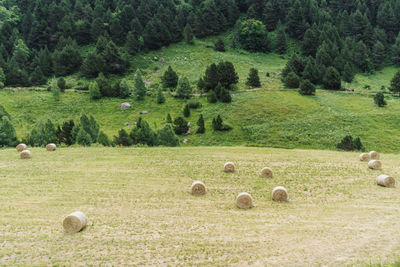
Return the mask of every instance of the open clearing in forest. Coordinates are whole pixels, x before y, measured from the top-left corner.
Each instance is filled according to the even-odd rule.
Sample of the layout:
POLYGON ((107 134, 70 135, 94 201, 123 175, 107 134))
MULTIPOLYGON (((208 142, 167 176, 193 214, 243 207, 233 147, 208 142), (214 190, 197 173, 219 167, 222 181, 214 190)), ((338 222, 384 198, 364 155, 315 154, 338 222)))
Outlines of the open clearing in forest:
POLYGON ((187 147, 183 148, 61 148, 54 152, 47 152, 43 149, 32 149, 32 160, 20 160, 15 149, 0 150, 0 265, 148 265, 265 265, 271 266, 316 265, 342 266, 347 265, 390 264, 400 258, 400 188, 382 188, 375 184, 376 177, 383 173, 391 175, 399 181, 400 173, 398 166, 400 155, 382 154, 383 171, 368 170, 367 163, 358 161, 358 153, 237 147, 187 147), (87 228, 82 232, 73 235, 64 233, 62 223, 63 217, 76 210, 85 212, 89 220, 87 228), (235 197, 244 190, 254 197, 255 208, 241 211, 235 205, 235 197), (287 203, 271 202, 271 191, 278 184, 287 188, 291 201, 287 203), (202 180, 209 190, 205 196, 194 197, 189 193, 193 180, 202 180), (267 165, 274 170, 274 179, 262 179, 258 172, 267 165), (237 172, 224 174, 223 166, 226 161, 235 161, 237 172))

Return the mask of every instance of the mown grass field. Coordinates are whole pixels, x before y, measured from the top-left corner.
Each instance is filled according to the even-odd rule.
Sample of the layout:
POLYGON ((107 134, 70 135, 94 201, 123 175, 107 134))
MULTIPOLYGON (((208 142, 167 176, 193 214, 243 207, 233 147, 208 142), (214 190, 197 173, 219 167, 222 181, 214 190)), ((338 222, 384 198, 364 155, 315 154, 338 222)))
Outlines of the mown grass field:
MULTIPOLYGON (((400 98, 393 96, 387 96, 388 105, 383 108, 379 108, 374 104, 372 95, 353 93, 318 91, 315 97, 301 96, 297 91, 273 90, 234 93, 232 104, 208 104, 205 97, 197 97, 203 105, 202 109, 194 110, 188 119, 191 123, 191 131, 195 132, 199 114, 202 113, 206 122, 206 134, 202 135, 193 134, 181 137, 189 140, 188 145, 243 145, 294 148, 321 149, 336 150, 336 144, 346 135, 359 136, 367 150, 377 150, 383 152, 393 152, 397 153, 400 149, 400 116, 400 98), (233 130, 229 132, 214 132, 211 125, 212 119, 219 114, 229 124, 233 126, 233 130)), ((130 99, 105 98, 98 101, 91 101, 86 93, 67 92, 61 95, 61 100, 57 103, 50 92, 15 91, 1 90, 0 95, 1 103, 11 115, 19 138, 24 138, 37 121, 49 118, 55 123, 60 123, 71 118, 77 121, 82 113, 93 115, 107 135, 111 137, 117 134, 118 130, 122 128, 130 130, 124 123, 134 123, 140 115, 140 111, 146 110, 150 113, 143 116, 154 130, 163 127, 166 121, 166 116, 169 112, 173 117, 182 116, 182 111, 186 101, 168 97, 166 103, 162 105, 157 104, 155 97, 147 97, 145 101, 137 101, 130 99), (124 111, 120 111, 120 104, 126 101, 132 103, 132 109, 124 111)))
POLYGON ((68 148, 50 152, 37 148, 32 149, 33 157, 29 160, 20 160, 15 149, 0 150, 0 265, 8 266, 145 265, 170 266, 185 265, 208 266, 245 265, 282 266, 387 266, 400 258, 400 241, 397 234, 400 229, 399 190, 375 186, 375 178, 382 173, 390 174, 397 179, 400 174, 398 166, 400 155, 382 154, 383 171, 371 171, 358 158, 358 153, 235 147, 200 147, 195 148, 68 148), (84 211, 89 218, 88 227, 78 234, 64 234, 62 223, 63 217, 76 210, 84 211), (244 190, 254 197, 255 208, 241 211, 235 205, 236 195, 244 190), (271 190, 278 185, 287 187, 291 201, 287 203, 275 203, 271 201, 271 190), (209 191, 205 196, 195 197, 190 194, 190 185, 195 179, 204 181, 209 191), (257 174, 265 165, 274 169, 274 178, 266 180, 257 174), (229 160, 236 163, 237 171, 232 174, 223 173, 223 164, 229 160))

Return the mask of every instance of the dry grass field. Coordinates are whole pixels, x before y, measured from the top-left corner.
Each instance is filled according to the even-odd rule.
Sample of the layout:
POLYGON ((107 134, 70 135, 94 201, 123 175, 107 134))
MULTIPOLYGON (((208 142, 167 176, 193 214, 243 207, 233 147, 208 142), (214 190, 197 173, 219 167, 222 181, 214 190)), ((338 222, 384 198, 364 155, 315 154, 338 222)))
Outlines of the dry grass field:
POLYGON ((22 161, 14 149, 0 150, 0 266, 31 266, 56 265, 60 266, 101 265, 175 266, 184 265, 207 266, 261 266, 387 266, 400 258, 400 189, 376 187, 375 180, 379 174, 386 173, 398 178, 400 155, 382 154, 383 171, 367 170, 367 164, 358 161, 358 153, 237 147, 192 147, 183 148, 67 148, 48 153, 43 149, 32 149, 32 159, 22 161), (79 234, 66 234, 62 227, 62 219, 76 209, 85 212, 89 219, 88 226, 79 234), (249 210, 240 210, 235 205, 236 195, 244 190, 253 196, 255 207, 249 210), (289 191, 290 203, 276 203, 271 201, 271 190, 279 184, 289 191), (195 197, 190 194, 190 186, 194 180, 202 180, 208 189, 207 195, 195 197), (274 178, 266 180, 260 177, 258 172, 267 165, 274 170, 274 178), (238 170, 234 173, 223 173, 223 166, 226 161, 234 161, 238 170))

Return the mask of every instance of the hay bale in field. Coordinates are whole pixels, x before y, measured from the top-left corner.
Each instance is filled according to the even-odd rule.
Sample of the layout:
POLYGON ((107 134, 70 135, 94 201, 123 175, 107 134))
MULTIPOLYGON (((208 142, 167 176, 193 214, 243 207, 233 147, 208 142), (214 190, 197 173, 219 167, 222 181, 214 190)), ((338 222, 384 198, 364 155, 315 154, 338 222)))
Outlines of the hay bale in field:
POLYGON ((227 172, 234 172, 235 170, 235 166, 233 162, 228 162, 224 164, 224 171, 227 172))
POLYGON ((362 153, 360 156, 360 161, 365 162, 370 161, 370 155, 367 153, 362 153))
POLYGON ((23 159, 30 159, 31 157, 31 152, 28 150, 23 150, 20 154, 20 158, 23 159))
POLYGON ((253 207, 253 200, 250 194, 246 193, 247 192, 242 192, 237 196, 236 203, 239 208, 244 209, 248 209, 253 207))
POLYGON ((267 167, 266 167, 262 169, 261 172, 261 176, 264 178, 271 178, 273 177, 273 173, 271 168, 267 167))
POLYGON ((378 185, 385 187, 389 187, 391 188, 395 187, 395 179, 393 177, 386 175, 381 175, 379 176, 378 176, 376 181, 378 185))
POLYGON ((204 183, 200 181, 197 181, 193 182, 193 183, 191 187, 191 191, 193 195, 202 195, 206 194, 206 188, 204 183))
POLYGON ((56 149, 56 145, 53 143, 49 143, 51 144, 46 145, 46 150, 49 151, 55 151, 56 149))
POLYGON ((75 212, 74 212, 67 216, 63 221, 63 226, 66 232, 71 233, 76 233, 80 231, 86 226, 87 222, 87 218, 85 214, 79 211, 75 212))
POLYGON ((371 160, 370 162, 369 160, 368 167, 371 169, 376 170, 380 170, 382 166, 381 161, 377 160, 371 160))
POLYGON ((16 149, 18 152, 22 152, 22 151, 27 149, 27 145, 22 143, 18 145, 17 144, 16 149))
POLYGON ((370 151, 369 154, 371 160, 379 160, 380 158, 380 156, 378 152, 374 151, 370 151))
POLYGON ((288 199, 288 194, 287 190, 283 187, 281 186, 277 186, 279 187, 275 187, 272 192, 272 199, 275 201, 287 201, 288 199))

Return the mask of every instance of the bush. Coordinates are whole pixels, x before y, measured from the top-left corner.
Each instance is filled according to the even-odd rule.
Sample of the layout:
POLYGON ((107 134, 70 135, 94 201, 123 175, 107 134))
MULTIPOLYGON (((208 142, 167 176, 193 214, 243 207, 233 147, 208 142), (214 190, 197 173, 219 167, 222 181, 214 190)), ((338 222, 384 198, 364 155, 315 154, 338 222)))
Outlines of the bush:
POLYGON ((261 86, 260 79, 258 74, 258 70, 254 68, 251 68, 249 74, 248 78, 247 79, 246 85, 248 85, 250 87, 259 87, 261 86))
POLYGON ((227 131, 232 130, 232 127, 228 125, 223 123, 223 121, 220 115, 219 115, 215 118, 214 118, 212 122, 213 128, 216 131, 227 131))
POLYGON ((305 80, 301 82, 300 89, 300 94, 305 95, 312 95, 314 94, 316 90, 314 84, 312 84, 309 80, 305 80))
POLYGON ((227 51, 225 49, 225 45, 222 39, 219 38, 216 42, 214 46, 214 50, 216 51, 223 52, 227 51))
POLYGON ((122 129, 118 131, 118 136, 114 136, 114 142, 116 145, 123 146, 130 146, 134 143, 133 142, 131 138, 125 130, 126 129, 122 129))
POLYGON ((96 100, 101 98, 101 95, 99 87, 97 82, 91 82, 89 86, 89 94, 91 99, 96 100))
POLYGON ((18 142, 15 129, 8 117, 9 116, 2 116, 4 117, 0 117, 0 147, 5 147, 7 146, 12 147, 16 146, 18 142))
POLYGON ((112 146, 112 142, 104 132, 100 131, 98 138, 98 143, 104 146, 108 146, 106 147, 112 146))
POLYGON ((165 103, 166 100, 164 95, 161 89, 158 89, 157 94, 157 102, 158 104, 162 104, 165 103))
POLYGON ((189 78, 185 77, 181 79, 180 79, 176 93, 176 97, 181 98, 190 98, 192 93, 192 89, 188 79, 189 78))
POLYGON ((131 130, 130 136, 134 145, 140 144, 145 145, 152 146, 156 145, 157 141, 157 136, 155 132, 154 132, 146 121, 141 118, 139 118, 136 124, 136 127, 131 130))
POLYGON ((364 148, 361 142, 360 138, 352 139, 354 138, 350 135, 348 135, 343 138, 339 144, 337 144, 337 148, 340 149, 348 151, 356 151, 354 150, 363 151, 364 149, 364 148))
POLYGON ((387 103, 384 98, 384 94, 382 92, 378 92, 374 97, 374 100, 375 104, 379 107, 385 107, 383 106, 387 105, 387 103))
POLYGON ((185 134, 188 133, 189 129, 189 127, 187 121, 183 118, 181 117, 177 117, 174 121, 174 132, 179 135, 185 134))
POLYGON ((216 93, 212 90, 210 91, 209 91, 207 95, 207 99, 208 103, 215 103, 217 102, 217 98, 216 93))
POLYGON ((190 115, 190 109, 188 104, 186 104, 183 110, 183 113, 184 117, 189 117, 190 115))
POLYGON ((92 144, 92 140, 89 134, 82 128, 81 127, 78 133, 76 138, 76 142, 80 145, 85 146, 90 146, 92 144))
POLYGON ((173 147, 179 146, 179 139, 174 132, 174 131, 171 125, 170 124, 166 124, 164 128, 160 129, 157 134, 157 144, 159 145, 173 147))
POLYGON ((299 78, 297 74, 293 72, 291 72, 285 77, 284 82, 285 86, 289 88, 298 88, 299 86, 299 78))
POLYGON ((205 133, 205 126, 204 119, 202 114, 200 114, 200 116, 197 122, 198 128, 196 131, 197 134, 201 134, 205 133))
POLYGON ((128 83, 126 79, 122 79, 119 84, 119 96, 122 98, 126 98, 130 96, 133 90, 129 84, 128 83))
POLYGON ((60 92, 64 92, 66 88, 66 82, 64 78, 62 77, 57 80, 57 84, 58 88, 62 91, 60 92))
POLYGON ((202 107, 202 105, 199 101, 195 100, 193 100, 189 102, 188 101, 188 105, 190 109, 197 109, 202 107))

